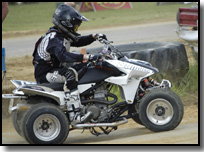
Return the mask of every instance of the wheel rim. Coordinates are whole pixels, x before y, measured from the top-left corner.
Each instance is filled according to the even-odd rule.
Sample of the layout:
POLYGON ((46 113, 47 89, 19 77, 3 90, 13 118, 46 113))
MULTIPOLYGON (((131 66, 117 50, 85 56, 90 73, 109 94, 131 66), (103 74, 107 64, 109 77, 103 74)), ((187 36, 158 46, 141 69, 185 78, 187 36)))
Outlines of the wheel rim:
POLYGON ((174 112, 172 105, 166 100, 165 99, 157 98, 159 99, 155 99, 150 102, 147 107, 146 112, 148 118, 153 124, 160 125, 164 125, 170 122, 173 116, 174 112))
POLYGON ((50 141, 54 139, 59 135, 61 128, 60 122, 59 121, 57 117, 51 114, 42 114, 44 115, 40 115, 34 122, 33 130, 36 137, 41 140, 44 141, 50 141))

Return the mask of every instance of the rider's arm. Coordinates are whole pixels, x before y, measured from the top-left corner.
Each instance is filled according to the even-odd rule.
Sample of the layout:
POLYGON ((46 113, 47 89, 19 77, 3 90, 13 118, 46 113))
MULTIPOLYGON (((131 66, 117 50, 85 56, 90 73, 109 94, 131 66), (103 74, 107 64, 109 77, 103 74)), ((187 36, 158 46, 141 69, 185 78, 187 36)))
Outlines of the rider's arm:
POLYGON ((77 42, 73 42, 72 41, 71 46, 78 47, 85 46, 90 44, 96 40, 93 34, 86 36, 80 36, 78 41, 77 42))
POLYGON ((54 39, 50 39, 47 47, 47 52, 48 52, 53 55, 56 56, 59 61, 64 62, 82 62, 84 58, 84 55, 82 54, 77 54, 69 52, 67 52, 65 46, 63 45, 63 41, 57 38, 52 38, 54 39))

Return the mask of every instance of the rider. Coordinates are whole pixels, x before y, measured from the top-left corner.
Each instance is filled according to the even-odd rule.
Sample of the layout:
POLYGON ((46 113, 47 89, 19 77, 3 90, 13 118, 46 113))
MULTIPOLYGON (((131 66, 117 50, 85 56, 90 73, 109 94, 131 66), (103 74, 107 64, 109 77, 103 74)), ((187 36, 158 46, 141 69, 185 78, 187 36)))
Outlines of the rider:
POLYGON ((73 64, 73 62, 81 62, 84 60, 94 60, 98 59, 99 55, 81 54, 76 54, 69 52, 70 46, 78 47, 88 45, 95 41, 98 38, 106 38, 105 34, 93 34, 85 36, 81 36, 76 32, 82 21, 90 21, 78 12, 72 7, 64 4, 61 4, 56 10, 53 16, 53 23, 55 26, 50 28, 47 33, 36 42, 35 49, 33 55, 33 62, 35 69, 35 78, 38 83, 64 83, 65 101, 67 104, 68 110, 72 116, 72 121, 74 118, 76 123, 83 123, 89 120, 92 114, 91 112, 87 113, 82 117, 80 112, 81 106, 79 92, 77 88, 78 81, 82 75, 78 76, 78 72, 85 64, 73 64))

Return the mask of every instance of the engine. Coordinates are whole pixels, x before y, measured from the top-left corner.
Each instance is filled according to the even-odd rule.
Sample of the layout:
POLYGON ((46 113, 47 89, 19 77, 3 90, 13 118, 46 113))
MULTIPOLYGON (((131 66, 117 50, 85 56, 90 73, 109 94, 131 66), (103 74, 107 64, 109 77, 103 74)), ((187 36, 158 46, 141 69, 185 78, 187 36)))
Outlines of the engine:
MULTIPOLYGON (((87 112, 90 111, 94 114, 93 118, 92 119, 93 122, 102 122, 106 121, 109 117, 108 110, 108 106, 107 104, 99 103, 91 103, 87 105, 87 112)), ((105 95, 107 91, 105 90, 105 86, 100 86, 102 87, 97 88, 95 92, 94 93, 94 99, 100 100, 101 101, 105 101, 105 95)))
POLYGON ((107 89, 106 91, 105 86, 101 85, 103 86, 101 86, 95 90, 94 95, 94 99, 97 99, 103 101, 105 100, 105 94, 107 93, 107 89))
POLYGON ((108 106, 104 104, 99 104, 95 103, 97 104, 88 105, 87 109, 87 113, 89 111, 91 111, 94 115, 92 119, 93 122, 103 122, 107 120, 108 118, 108 106))

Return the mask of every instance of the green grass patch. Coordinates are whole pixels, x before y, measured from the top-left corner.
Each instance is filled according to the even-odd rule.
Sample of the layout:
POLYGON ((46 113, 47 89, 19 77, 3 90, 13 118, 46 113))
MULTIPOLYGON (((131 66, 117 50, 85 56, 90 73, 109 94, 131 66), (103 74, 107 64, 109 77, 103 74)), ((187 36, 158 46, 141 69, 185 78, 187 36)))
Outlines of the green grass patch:
POLYGON ((198 91, 198 79, 199 81, 198 76, 198 62, 194 62, 196 63, 190 65, 189 70, 188 72, 182 80, 179 86, 178 87, 177 82, 174 82, 172 87, 172 91, 173 91, 178 95, 181 97, 188 95, 190 93, 196 93, 194 92, 198 91))
MULTIPOLYGON (((91 21, 89 22, 84 22, 81 26, 79 30, 96 28, 105 27, 125 25, 134 24, 148 23, 166 21, 176 21, 176 15, 179 7, 189 7, 192 5, 177 4, 167 5, 163 5, 157 6, 155 2, 132 2, 133 9, 115 10, 109 10, 96 12, 90 11, 92 12, 83 12, 81 13, 91 21)), ((9 5, 9 12, 3 24, 2 31, 4 32, 9 31, 13 31, 42 30, 46 30, 50 27, 53 26, 52 21, 52 16, 55 11, 56 7, 56 2, 38 2, 36 3, 25 4, 19 5, 9 5)))

